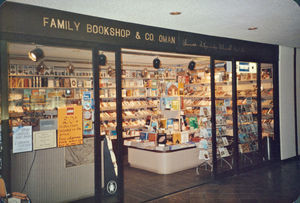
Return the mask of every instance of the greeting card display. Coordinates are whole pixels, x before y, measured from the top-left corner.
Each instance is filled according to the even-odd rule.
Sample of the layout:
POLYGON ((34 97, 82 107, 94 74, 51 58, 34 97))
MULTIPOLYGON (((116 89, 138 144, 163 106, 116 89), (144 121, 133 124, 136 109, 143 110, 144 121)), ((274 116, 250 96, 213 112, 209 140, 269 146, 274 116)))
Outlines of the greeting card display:
POLYGON ((200 150, 199 153, 199 160, 206 160, 206 161, 210 160, 209 153, 207 150, 200 150))
POLYGON ((208 116, 206 117, 211 116, 211 110, 210 106, 205 106, 207 107, 200 107, 200 116, 208 116))
POLYGON ((222 158, 225 157, 231 156, 230 155, 226 147, 219 147, 218 149, 219 153, 222 158))

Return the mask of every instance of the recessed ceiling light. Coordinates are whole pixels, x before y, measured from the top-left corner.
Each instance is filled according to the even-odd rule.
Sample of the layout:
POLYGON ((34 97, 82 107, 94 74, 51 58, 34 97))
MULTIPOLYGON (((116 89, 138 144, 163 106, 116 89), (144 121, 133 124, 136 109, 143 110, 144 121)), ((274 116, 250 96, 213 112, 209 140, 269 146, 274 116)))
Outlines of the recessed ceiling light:
POLYGON ((175 12, 171 12, 168 14, 173 15, 180 15, 182 13, 178 11, 173 11, 175 12))
POLYGON ((249 27, 248 30, 257 30, 259 28, 257 27, 252 26, 254 27, 249 27))

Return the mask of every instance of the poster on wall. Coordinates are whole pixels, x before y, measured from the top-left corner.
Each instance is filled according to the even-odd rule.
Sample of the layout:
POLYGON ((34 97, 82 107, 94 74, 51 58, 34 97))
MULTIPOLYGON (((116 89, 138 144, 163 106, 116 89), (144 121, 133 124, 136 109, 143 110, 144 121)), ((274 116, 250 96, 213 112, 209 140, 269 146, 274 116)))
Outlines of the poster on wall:
POLYGON ((58 134, 57 139, 58 147, 72 146, 75 145, 83 144, 82 121, 82 106, 78 106, 74 105, 75 106, 63 107, 58 109, 58 134))
POLYGON ((65 147, 65 165, 67 168, 77 166, 90 164, 94 163, 94 137, 89 137, 91 138, 87 138, 83 139, 83 144, 81 145, 71 146, 69 147, 65 147))
POLYGON ((26 152, 32 151, 32 126, 20 126, 18 127, 13 127, 13 153, 17 153, 26 152))
POLYGON ((51 148, 57 147, 56 146, 56 130, 43 130, 41 131, 37 131, 33 132, 33 149, 36 150, 51 148))

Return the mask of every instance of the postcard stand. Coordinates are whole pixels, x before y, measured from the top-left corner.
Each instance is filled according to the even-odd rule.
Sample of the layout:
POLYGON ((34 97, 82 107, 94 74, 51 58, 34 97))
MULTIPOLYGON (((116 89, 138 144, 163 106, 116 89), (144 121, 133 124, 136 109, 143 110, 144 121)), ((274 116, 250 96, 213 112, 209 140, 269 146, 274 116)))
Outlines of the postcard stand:
POLYGON ((230 164, 227 160, 222 157, 219 157, 219 159, 221 163, 221 167, 223 167, 223 162, 225 162, 230 168, 231 170, 232 168, 232 164, 230 164))
POLYGON ((211 164, 209 160, 207 160, 202 163, 197 167, 196 168, 196 174, 199 175, 200 175, 200 168, 204 166, 204 169, 207 170, 208 170, 208 167, 210 167, 211 176, 213 171, 213 167, 212 162, 211 164))

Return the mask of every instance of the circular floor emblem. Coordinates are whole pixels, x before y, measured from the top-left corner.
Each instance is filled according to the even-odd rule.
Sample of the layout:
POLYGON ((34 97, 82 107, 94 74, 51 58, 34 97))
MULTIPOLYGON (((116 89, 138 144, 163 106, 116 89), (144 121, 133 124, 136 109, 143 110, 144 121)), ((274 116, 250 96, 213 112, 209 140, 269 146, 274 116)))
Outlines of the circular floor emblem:
POLYGON ((116 181, 112 180, 108 182, 107 187, 107 192, 110 194, 114 194, 117 190, 117 185, 116 181))

